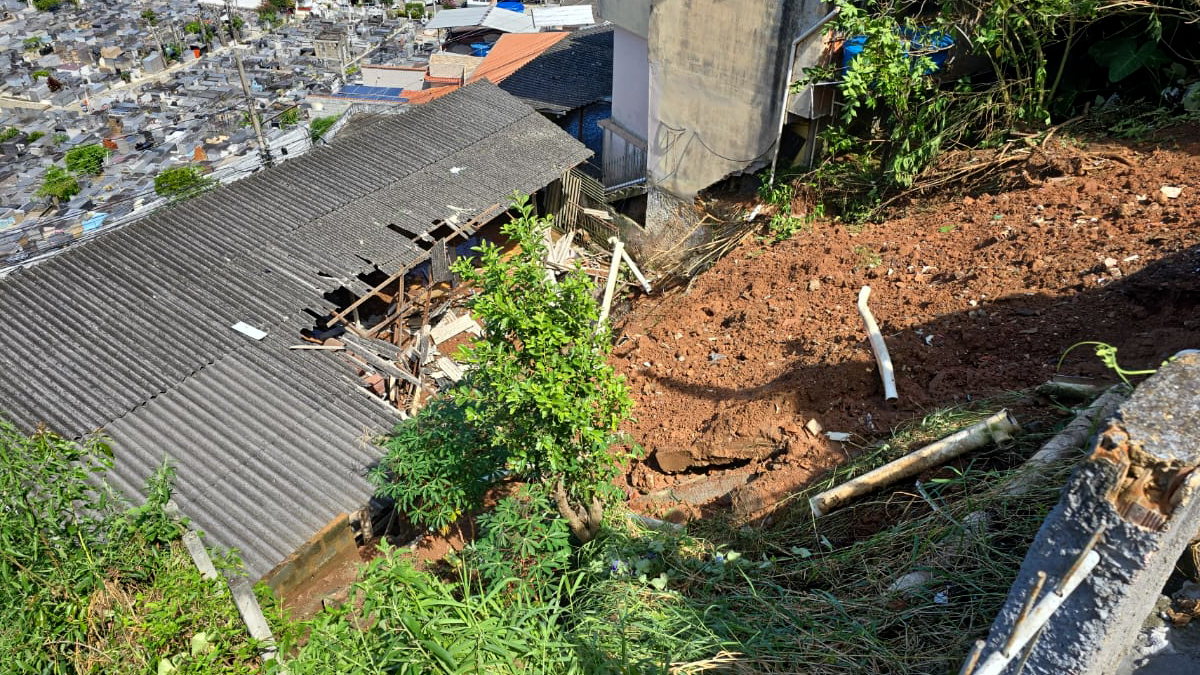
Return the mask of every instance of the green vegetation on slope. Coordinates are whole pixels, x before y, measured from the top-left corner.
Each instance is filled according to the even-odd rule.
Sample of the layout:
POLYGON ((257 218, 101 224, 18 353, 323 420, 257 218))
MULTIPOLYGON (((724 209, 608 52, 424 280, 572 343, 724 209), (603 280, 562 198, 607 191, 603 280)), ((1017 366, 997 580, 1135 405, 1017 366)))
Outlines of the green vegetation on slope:
MULTIPOLYGON (((27 436, 0 418, 0 490, 5 508, 0 508, 0 648, 6 672, 62 675, 90 673, 144 674, 174 672, 207 675, 257 672, 260 660, 222 581, 202 579, 180 541, 181 527, 163 511, 169 497, 172 472, 164 466, 148 480, 146 503, 132 508, 103 480, 113 453, 102 440, 92 439, 79 443, 42 431, 27 436)), ((235 558, 225 555, 216 561, 225 570, 237 565, 235 558)))
POLYGON ((416 570, 400 550, 389 550, 362 572, 354 600, 313 620, 308 641, 286 665, 291 673, 638 673, 699 673, 713 670, 743 673, 826 673, 833 674, 954 672, 973 641, 985 635, 1047 510, 1053 505, 1067 466, 1058 466, 1046 480, 1037 481, 1005 467, 1032 453, 1050 434, 1026 434, 1010 447, 979 452, 968 465, 940 470, 917 490, 878 495, 816 521, 808 514, 808 496, 988 416, 1012 399, 981 402, 928 415, 791 499, 776 512, 773 524, 758 528, 701 520, 682 532, 668 525, 647 528, 620 507, 612 508, 596 539, 571 550, 553 507, 535 487, 505 498, 480 523, 480 537, 433 572, 416 570), (999 486, 1015 478, 1036 486, 1018 499, 1004 495, 999 486))

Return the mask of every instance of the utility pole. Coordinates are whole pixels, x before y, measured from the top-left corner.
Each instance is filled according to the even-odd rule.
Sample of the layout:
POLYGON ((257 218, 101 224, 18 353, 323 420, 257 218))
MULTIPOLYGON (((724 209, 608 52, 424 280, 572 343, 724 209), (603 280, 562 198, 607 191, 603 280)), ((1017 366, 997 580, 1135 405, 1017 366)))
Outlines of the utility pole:
POLYGON ((230 39, 229 45, 233 53, 247 108, 247 113, 250 119, 258 141, 263 164, 269 168, 274 165, 269 146, 266 140, 259 117, 255 109, 256 104, 247 81, 238 42, 233 38, 233 28, 232 24, 233 12, 231 0, 225 0, 227 14, 230 39))

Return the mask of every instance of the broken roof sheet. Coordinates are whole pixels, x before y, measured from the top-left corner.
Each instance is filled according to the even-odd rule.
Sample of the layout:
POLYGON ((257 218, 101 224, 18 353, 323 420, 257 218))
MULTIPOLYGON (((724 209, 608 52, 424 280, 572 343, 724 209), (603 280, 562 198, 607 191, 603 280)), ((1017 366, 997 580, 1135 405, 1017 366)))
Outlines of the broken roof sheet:
POLYGON ((537 28, 534 26, 532 16, 526 13, 513 11, 497 6, 492 6, 480 25, 484 27, 511 33, 528 33, 537 32, 537 28))
POLYGON ((591 5, 575 5, 571 6, 547 7, 532 7, 532 14, 533 23, 537 28, 568 26, 588 26, 596 23, 591 5))
POLYGON ((132 494, 165 456, 177 467, 176 497, 186 513, 217 545, 240 548, 249 574, 257 580, 341 512, 362 506, 371 492, 362 471, 378 454, 365 440, 395 424, 395 414, 362 390, 351 368, 333 353, 290 352, 301 331, 335 308, 322 297, 356 275, 377 268, 388 271, 425 259, 425 251, 389 224, 420 235, 448 217, 471 218, 516 191, 532 193, 590 155, 583 146, 515 98, 484 82, 456 90, 432 103, 389 116, 283 164, 170 207, 0 280, 0 316, 23 317, 0 334, 0 411, 26 431, 42 425, 72 438, 103 430, 113 437, 113 482, 132 494), (260 342, 230 328, 239 321, 268 333, 260 342))

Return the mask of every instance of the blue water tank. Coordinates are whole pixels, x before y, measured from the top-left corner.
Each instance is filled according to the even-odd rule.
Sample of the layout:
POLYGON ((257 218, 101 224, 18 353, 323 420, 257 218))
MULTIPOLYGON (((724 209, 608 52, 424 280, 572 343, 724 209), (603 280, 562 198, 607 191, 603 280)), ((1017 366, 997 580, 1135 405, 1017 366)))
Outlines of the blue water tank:
POLYGON ((490 51, 494 45, 494 43, 484 42, 479 42, 477 43, 471 43, 470 46, 472 50, 472 55, 480 57, 486 56, 490 51))

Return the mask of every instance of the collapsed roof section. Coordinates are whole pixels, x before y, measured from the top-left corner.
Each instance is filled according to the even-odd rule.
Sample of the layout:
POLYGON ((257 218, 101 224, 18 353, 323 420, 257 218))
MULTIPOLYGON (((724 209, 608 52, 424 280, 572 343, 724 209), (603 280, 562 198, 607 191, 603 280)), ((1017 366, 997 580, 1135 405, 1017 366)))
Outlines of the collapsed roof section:
POLYGON ((392 426, 395 413, 360 391, 355 375, 329 355, 300 359, 286 348, 302 330, 336 308, 322 296, 356 280, 358 274, 415 265, 429 256, 418 240, 443 224, 465 223, 516 193, 541 190, 590 154, 587 149, 520 101, 488 83, 478 83, 398 115, 390 115, 285 164, 166 209, 0 281, 0 315, 22 318, 0 335, 0 412, 28 431, 41 425, 72 438, 104 430, 114 439, 113 481, 132 494, 165 456, 177 466, 176 497, 183 511, 218 544, 241 549, 249 574, 258 579, 339 513, 362 505, 371 491, 361 472, 377 453, 363 440, 392 426), (230 328, 240 322, 267 333, 260 341, 230 328))

